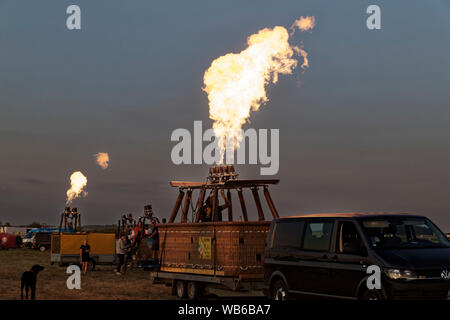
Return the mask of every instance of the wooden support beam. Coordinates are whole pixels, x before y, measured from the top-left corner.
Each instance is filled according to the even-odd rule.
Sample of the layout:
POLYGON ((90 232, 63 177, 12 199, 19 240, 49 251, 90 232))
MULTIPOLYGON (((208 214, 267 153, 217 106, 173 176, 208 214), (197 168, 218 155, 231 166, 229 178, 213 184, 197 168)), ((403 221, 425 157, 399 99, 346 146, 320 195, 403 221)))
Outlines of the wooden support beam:
POLYGON ((192 195, 192 190, 190 189, 188 189, 185 199, 184 206, 183 206, 181 222, 184 223, 188 222, 187 221, 188 212, 189 212, 190 203, 192 195))
POLYGON ((181 205, 182 200, 184 196, 184 193, 180 188, 179 193, 179 194, 172 211, 171 214, 169 221, 169 223, 173 223, 175 220, 179 209, 181 205))
POLYGON ((217 187, 226 189, 243 188, 248 188, 256 186, 260 186, 261 187, 268 184, 278 184, 280 180, 274 179, 247 180, 237 179, 231 179, 224 182, 217 182, 213 183, 209 182, 205 183, 206 182, 190 181, 171 181, 170 184, 173 187, 197 189, 205 188, 209 189, 213 189, 217 187))
POLYGON ((265 219, 261 204, 261 203, 257 188, 251 188, 252 192, 257 209, 258 215, 258 220, 260 221, 264 221, 265 219))
POLYGON ((243 195, 242 189, 238 189, 238 195, 240 202, 241 207, 244 220, 244 221, 248 221, 248 216, 245 201, 243 195))
POLYGON ((189 188, 193 189, 197 188, 201 188, 205 186, 206 185, 205 182, 184 181, 183 181, 171 181, 170 184, 172 187, 189 188))
POLYGON ((196 210, 197 214, 195 220, 195 222, 199 222, 201 215, 202 212, 201 212, 204 200, 205 195, 206 193, 206 189, 202 189, 202 190, 199 196, 197 203, 196 210))
POLYGON ((223 187, 228 189, 239 188, 249 188, 253 187, 262 186, 261 187, 267 184, 278 184, 279 180, 275 179, 271 179, 251 180, 240 179, 238 180, 229 180, 223 183, 223 187))
POLYGON ((274 219, 279 218, 279 215, 274 204, 268 189, 267 187, 264 187, 264 194, 268 205, 274 219))

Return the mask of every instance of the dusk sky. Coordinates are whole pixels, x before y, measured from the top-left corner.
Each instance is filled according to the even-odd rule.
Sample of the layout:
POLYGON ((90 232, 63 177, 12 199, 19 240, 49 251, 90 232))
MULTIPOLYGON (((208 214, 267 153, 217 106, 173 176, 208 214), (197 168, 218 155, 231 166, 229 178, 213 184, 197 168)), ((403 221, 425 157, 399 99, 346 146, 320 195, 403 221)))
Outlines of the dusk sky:
POLYGON ((204 73, 214 59, 231 52, 238 53, 247 47, 246 38, 262 29, 279 25, 287 28, 301 16, 315 16, 317 26, 310 32, 297 32, 289 39, 292 45, 301 45, 308 53, 310 67, 303 72, 298 66, 291 75, 281 75, 278 83, 267 86, 268 102, 252 115, 244 128, 280 129, 280 170, 276 176, 259 176, 260 165, 237 165, 241 178, 278 178, 281 183, 270 190, 281 216, 318 212, 375 211, 399 211, 426 215, 447 233, 450 229, 450 0, 373 1, 357 0, 238 1, 58 0, 0 0, 0 221, 20 225, 36 221, 56 225, 64 208, 70 173, 80 170, 88 177, 87 197, 75 199, 72 205, 79 208, 84 224, 113 224, 124 213, 142 214, 144 205, 152 204, 156 216, 168 218, 178 192, 169 186, 169 180, 205 180, 209 165, 174 165, 170 156, 175 143, 170 141, 171 132, 179 127, 193 131, 193 120, 202 120, 204 129, 211 127, 206 93, 202 91, 204 73), (69 31, 66 27, 66 9, 72 3, 81 7, 82 30, 69 31), (381 6, 381 30, 368 30, 366 9, 371 3, 381 6), (105 171, 96 164, 93 155, 98 152, 109 152, 111 166, 105 171))

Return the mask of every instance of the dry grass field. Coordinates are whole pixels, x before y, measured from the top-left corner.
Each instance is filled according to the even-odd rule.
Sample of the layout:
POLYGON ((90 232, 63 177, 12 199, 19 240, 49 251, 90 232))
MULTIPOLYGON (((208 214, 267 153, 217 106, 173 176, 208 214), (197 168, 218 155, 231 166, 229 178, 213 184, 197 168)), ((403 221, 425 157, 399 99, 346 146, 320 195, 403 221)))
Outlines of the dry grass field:
POLYGON ((25 249, 20 249, 0 250, 0 300, 20 299, 20 277, 23 272, 30 269, 32 265, 39 264, 45 267, 45 270, 40 273, 38 277, 36 299, 45 300, 58 300, 63 299, 80 300, 92 300, 105 299, 109 300, 132 299, 136 300, 145 299, 173 299, 170 293, 170 288, 160 284, 150 284, 149 276, 149 272, 138 268, 128 270, 126 274, 120 276, 115 274, 113 266, 96 266, 96 270, 82 276, 81 281, 81 290, 69 290, 66 286, 66 280, 69 275, 65 273, 67 268, 56 265, 50 265, 50 255, 49 251, 42 253, 37 250, 25 249))

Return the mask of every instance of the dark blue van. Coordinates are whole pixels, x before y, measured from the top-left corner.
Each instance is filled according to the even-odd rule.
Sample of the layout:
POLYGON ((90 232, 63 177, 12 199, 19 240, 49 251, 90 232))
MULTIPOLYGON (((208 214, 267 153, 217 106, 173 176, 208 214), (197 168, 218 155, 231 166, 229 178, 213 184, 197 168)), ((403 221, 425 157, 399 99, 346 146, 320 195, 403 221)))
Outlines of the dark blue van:
POLYGON ((450 242, 444 233, 426 217, 417 215, 378 213, 344 213, 340 214, 315 214, 275 219, 271 226, 265 253, 265 278, 264 290, 267 296, 277 300, 298 297, 320 297, 371 300, 400 299, 449 299, 450 281, 450 242))

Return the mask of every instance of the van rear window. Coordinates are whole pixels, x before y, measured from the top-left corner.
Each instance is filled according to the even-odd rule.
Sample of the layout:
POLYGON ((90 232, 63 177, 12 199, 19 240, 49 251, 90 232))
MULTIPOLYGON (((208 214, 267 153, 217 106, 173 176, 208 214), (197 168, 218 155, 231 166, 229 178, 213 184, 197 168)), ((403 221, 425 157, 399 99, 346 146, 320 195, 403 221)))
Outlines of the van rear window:
POLYGON ((328 251, 329 249, 331 237, 333 226, 333 222, 309 222, 306 227, 303 245, 303 249, 309 250, 324 251, 328 251))
POLYGON ((299 248, 300 246, 301 233, 303 228, 303 221, 284 221, 276 224, 273 238, 272 247, 284 247, 299 248))

